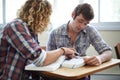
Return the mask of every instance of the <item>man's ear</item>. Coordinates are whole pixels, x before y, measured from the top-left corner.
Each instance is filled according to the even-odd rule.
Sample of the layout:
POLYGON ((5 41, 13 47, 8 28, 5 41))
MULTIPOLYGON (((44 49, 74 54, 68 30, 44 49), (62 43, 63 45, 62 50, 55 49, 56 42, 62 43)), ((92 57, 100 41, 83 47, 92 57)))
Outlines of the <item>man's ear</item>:
POLYGON ((71 17, 72 15, 73 20, 75 17, 75 12, 73 11, 71 17))

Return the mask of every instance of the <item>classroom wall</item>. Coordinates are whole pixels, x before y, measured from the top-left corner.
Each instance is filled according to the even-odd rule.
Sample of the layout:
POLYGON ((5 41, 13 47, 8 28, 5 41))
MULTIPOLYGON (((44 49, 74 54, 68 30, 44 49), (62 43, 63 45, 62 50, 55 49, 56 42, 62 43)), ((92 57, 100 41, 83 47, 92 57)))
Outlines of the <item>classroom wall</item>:
MULTIPOLYGON (((108 44, 109 45, 112 47, 113 51, 113 58, 117 58, 116 57, 115 49, 114 48, 117 43, 120 42, 120 30, 116 31, 100 31, 100 35, 101 34, 103 38, 108 44)), ((115 67, 110 68, 106 70, 102 71, 96 74, 120 74, 120 67, 119 66, 115 66, 115 67)), ((92 46, 88 49, 88 51, 86 52, 90 53, 90 55, 96 54, 97 56, 97 53, 92 46)))
MULTIPOLYGON (((114 48, 115 45, 119 42, 120 42, 120 30, 116 31, 111 31, 113 30, 109 31, 99 31, 103 38, 108 44, 109 45, 112 47, 113 51, 113 58, 116 58, 116 54, 114 48)), ((102 71, 96 74, 120 74, 120 67, 119 66, 115 66, 115 67, 110 68, 106 70, 102 71)), ((44 32, 41 34, 39 34, 39 38, 41 46, 42 45, 46 45, 46 44, 48 37, 49 32, 47 31, 45 32, 44 32)), ((97 55, 97 53, 91 45, 87 52, 89 55, 93 55, 93 54, 97 55)))

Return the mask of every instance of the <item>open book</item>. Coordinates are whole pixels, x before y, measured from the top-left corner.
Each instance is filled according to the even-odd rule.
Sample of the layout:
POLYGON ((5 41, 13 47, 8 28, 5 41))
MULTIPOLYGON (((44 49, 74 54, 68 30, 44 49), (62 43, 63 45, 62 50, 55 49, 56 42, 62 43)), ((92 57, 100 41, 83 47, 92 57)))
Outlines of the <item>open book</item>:
POLYGON ((73 68, 78 68, 85 65, 84 61, 82 57, 76 56, 76 58, 73 58, 69 60, 64 60, 64 61, 61 65, 62 67, 73 68))
POLYGON ((84 62, 83 58, 77 56, 77 58, 73 58, 69 60, 68 59, 67 61, 65 56, 60 56, 62 57, 59 57, 57 61, 53 63, 46 66, 38 67, 33 64, 28 64, 30 65, 25 66, 25 70, 29 70, 40 71, 54 71, 61 67, 62 65, 62 67, 73 68, 77 68, 83 66, 84 66, 84 62))

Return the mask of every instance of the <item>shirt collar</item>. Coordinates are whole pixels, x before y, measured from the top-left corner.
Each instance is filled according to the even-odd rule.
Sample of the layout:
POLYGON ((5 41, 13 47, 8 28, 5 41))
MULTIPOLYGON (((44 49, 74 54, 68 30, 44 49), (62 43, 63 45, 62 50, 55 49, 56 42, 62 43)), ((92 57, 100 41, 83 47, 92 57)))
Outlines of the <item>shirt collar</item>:
POLYGON ((64 24, 63 27, 62 35, 68 35, 68 29, 67 24, 64 24))
MULTIPOLYGON (((62 35, 68 35, 68 23, 70 22, 69 20, 67 24, 64 24, 63 27, 64 28, 62 32, 62 35)), ((82 33, 81 32, 85 34, 86 34, 87 30, 86 32, 86 28, 82 30, 78 33, 82 33)))

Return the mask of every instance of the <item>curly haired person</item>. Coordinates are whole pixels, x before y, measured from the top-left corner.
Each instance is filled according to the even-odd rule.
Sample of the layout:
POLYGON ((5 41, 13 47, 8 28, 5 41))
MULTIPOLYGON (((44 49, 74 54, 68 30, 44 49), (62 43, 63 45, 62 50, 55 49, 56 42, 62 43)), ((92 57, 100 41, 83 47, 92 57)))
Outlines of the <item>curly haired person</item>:
MULTIPOLYGON (((33 63, 37 66, 42 66, 47 65, 54 62, 55 61, 62 55, 71 55, 68 57, 72 57, 76 56, 74 54, 75 50, 74 48, 70 48, 62 47, 55 50, 50 51, 46 51, 42 50, 38 40, 38 33, 42 33, 47 27, 50 21, 50 16, 52 12, 51 4, 46 0, 27 0, 23 6, 19 9, 17 18, 10 22, 5 25, 3 30, 0 35, 2 36, 0 39, 0 80, 23 80, 22 75, 27 78, 25 78, 25 80, 29 80, 29 74, 32 74, 32 72, 24 73, 25 71, 24 69, 27 64, 33 63)), ((39 76, 35 76, 35 74, 32 78, 32 80, 39 80, 39 76)))

